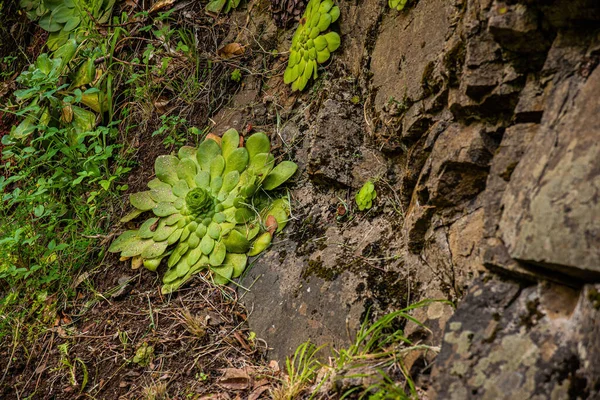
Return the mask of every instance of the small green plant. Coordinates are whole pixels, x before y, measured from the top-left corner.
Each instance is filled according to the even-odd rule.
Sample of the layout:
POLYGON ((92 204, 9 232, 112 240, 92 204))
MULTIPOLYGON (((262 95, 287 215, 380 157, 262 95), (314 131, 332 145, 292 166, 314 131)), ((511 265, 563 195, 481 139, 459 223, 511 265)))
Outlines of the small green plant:
POLYGON ((154 346, 149 345, 147 342, 143 342, 138 348, 136 352, 132 361, 137 364, 143 367, 147 366, 151 363, 154 358, 154 346))
POLYGON ((70 38, 74 38, 76 29, 80 26, 87 28, 93 23, 106 23, 109 19, 116 0, 21 0, 20 5, 25 11, 27 16, 32 20, 39 20, 40 27, 50 33, 47 43, 49 49, 54 50, 65 43, 70 38))
POLYGON ((96 78, 96 68, 93 60, 101 53, 101 49, 97 48, 88 52, 88 56, 83 61, 73 59, 79 48, 79 44, 75 40, 71 39, 53 53, 52 57, 45 53, 39 56, 35 62, 15 80, 24 88, 13 92, 21 108, 17 115, 25 115, 23 121, 12 129, 11 136, 15 139, 23 139, 36 131, 39 126, 66 127, 72 131, 71 136, 93 130, 96 123, 96 113, 102 113, 106 108, 106 100, 103 92, 94 85, 96 78), (77 68, 74 73, 68 74, 70 66, 77 68), (65 84, 65 79, 67 75, 71 78, 65 84))
POLYGON ((288 64, 284 74, 284 83, 292 85, 292 91, 303 91, 311 77, 317 79, 318 64, 324 63, 330 58, 330 54, 339 48, 341 41, 339 34, 333 31, 324 33, 332 23, 336 22, 340 15, 340 9, 330 0, 310 0, 298 27, 293 37, 288 64))
POLYGON ((168 257, 168 269, 163 277, 163 293, 169 293, 177 289, 194 274, 206 269, 211 269, 215 283, 224 284, 241 275, 247 265, 247 256, 256 256, 270 245, 274 233, 282 230, 287 223, 289 212, 289 204, 285 198, 274 199, 266 192, 276 189, 295 173, 297 165, 290 161, 284 161, 275 166, 274 156, 270 154, 270 141, 264 133, 255 133, 247 139, 244 146, 240 148, 240 136, 236 130, 230 128, 219 141, 208 137, 196 148, 185 146, 180 149, 177 156, 169 155, 158 156, 155 165, 156 178, 148 183, 149 190, 131 195, 129 200, 136 209, 121 221, 128 222, 144 212, 151 211, 155 216, 148 219, 136 230, 125 231, 110 246, 109 251, 119 253, 123 259, 131 259, 132 268, 142 265, 152 271, 156 270, 162 260, 168 257))
POLYGON ((242 76, 240 69, 237 69, 237 68, 233 70, 230 77, 232 81, 237 82, 241 82, 242 76))
POLYGON ((360 211, 367 210, 371 208, 373 204, 372 203, 375 198, 376 198, 377 194, 374 183, 369 180, 362 187, 356 195, 355 200, 360 211))
POLYGON ((222 12, 229 13, 233 9, 237 8, 242 0, 212 0, 207 4, 206 9, 207 11, 218 14, 222 12))
POLYGON ((408 1, 409 0, 388 0, 389 7, 393 9, 395 9, 399 11, 403 10, 406 5, 408 1))

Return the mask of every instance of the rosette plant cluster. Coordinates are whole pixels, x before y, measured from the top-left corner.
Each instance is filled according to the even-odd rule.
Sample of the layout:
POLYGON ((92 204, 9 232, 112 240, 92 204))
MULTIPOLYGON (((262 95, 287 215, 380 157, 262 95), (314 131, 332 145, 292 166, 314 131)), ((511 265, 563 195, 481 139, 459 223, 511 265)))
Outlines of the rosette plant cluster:
POLYGON ((330 0, 310 0, 298 27, 293 37, 288 65, 284 73, 284 83, 292 85, 292 91, 303 91, 311 77, 317 78, 318 65, 326 62, 330 57, 331 53, 339 48, 341 41, 339 34, 333 31, 324 33, 340 16, 340 9, 330 0))
POLYGON ((146 212, 153 214, 138 229, 124 231, 111 245, 108 251, 121 253, 121 260, 131 259, 132 267, 136 268, 142 265, 152 271, 156 270, 162 260, 166 259, 168 268, 163 277, 163 293, 169 293, 177 289, 193 275, 204 270, 210 270, 214 282, 224 284, 241 275, 247 264, 247 257, 257 255, 269 246, 273 235, 283 229, 289 217, 289 203, 285 197, 276 198, 273 191, 289 179, 297 171, 297 165, 290 161, 283 161, 275 166, 275 157, 270 152, 270 141, 264 133, 253 134, 243 143, 237 130, 231 129, 220 138, 207 138, 196 148, 185 146, 180 149, 177 156, 171 155, 158 156, 155 163, 156 178, 148 183, 149 190, 130 195, 130 202, 136 208, 121 221, 128 222, 146 212))

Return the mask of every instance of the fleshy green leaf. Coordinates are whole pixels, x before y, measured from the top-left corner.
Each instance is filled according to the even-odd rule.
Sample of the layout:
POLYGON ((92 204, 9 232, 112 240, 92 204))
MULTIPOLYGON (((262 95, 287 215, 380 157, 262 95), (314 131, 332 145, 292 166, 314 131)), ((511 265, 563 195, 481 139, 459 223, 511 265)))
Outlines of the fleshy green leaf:
POLYGON ((122 252, 129 244, 134 242, 139 239, 138 231, 134 230, 129 230, 122 233, 117 239, 112 242, 110 247, 109 247, 108 251, 114 253, 122 252))
POLYGON ((266 190, 272 190, 276 188, 282 184, 286 181, 295 173, 298 168, 296 164, 290 161, 283 161, 274 168, 269 174, 266 178, 263 183, 263 188, 266 190))
POLYGON ((156 258, 164 254, 168 246, 167 240, 159 242, 152 241, 149 245, 145 247, 141 254, 144 259, 149 259, 156 258))
POLYGON ((251 248, 251 244, 248 240, 245 235, 236 230, 233 230, 229 233, 228 237, 224 239, 224 243, 228 251, 234 253, 245 253, 251 248))
POLYGON ((130 194, 129 199, 131 204, 136 208, 143 211, 148 211, 155 207, 157 204, 152 198, 149 191, 141 192, 130 194))
POLYGON ((271 234, 269 232, 265 232, 261 235, 255 240, 251 249, 248 253, 249 256, 255 256, 259 254, 263 251, 270 245, 272 238, 271 234))
POLYGON ((197 159, 198 163, 203 171, 210 172, 210 166, 212 161, 214 157, 221 154, 221 149, 219 145, 215 141, 211 139, 205 139, 198 148, 197 153, 197 159))
POLYGON ((157 178, 166 183, 173 185, 179 181, 177 174, 177 170, 180 162, 178 158, 174 156, 170 155, 162 155, 156 158, 155 165, 155 171, 157 178))
POLYGON ((222 141, 221 145, 222 149, 222 156, 224 157, 225 161, 233 151, 239 147, 240 139, 239 134, 236 130, 232 128, 225 132, 222 137, 222 141))
POLYGON ((226 165, 225 170, 223 174, 226 174, 232 171, 238 171, 239 173, 243 172, 248 164, 249 158, 249 154, 246 148, 237 148, 232 152, 226 160, 226 165))
POLYGON ((222 243, 224 242, 218 241, 215 245, 209 257, 209 261, 212 266, 218 266, 222 264, 225 258, 226 254, 226 246, 222 243))
POLYGON ((270 149, 270 142, 268 137, 262 132, 258 132, 250 136, 246 141, 245 148, 246 146, 251 164, 254 157, 258 154, 265 153, 269 153, 270 149))
POLYGON ((233 272, 232 277, 235 278, 239 277, 245 269, 247 264, 247 255, 243 254, 228 253, 225 258, 224 263, 223 263, 225 267, 229 267, 229 266, 233 268, 233 272))

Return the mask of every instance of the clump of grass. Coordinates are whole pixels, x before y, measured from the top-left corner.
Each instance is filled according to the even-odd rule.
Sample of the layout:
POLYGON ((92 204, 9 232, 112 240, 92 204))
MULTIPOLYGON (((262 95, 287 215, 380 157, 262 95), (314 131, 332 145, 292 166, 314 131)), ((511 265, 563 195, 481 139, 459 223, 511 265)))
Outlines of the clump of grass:
POLYGON ((316 354, 323 347, 317 347, 308 341, 298 346, 292 358, 286 358, 286 369, 287 375, 275 389, 271 392, 273 400, 290 400, 297 399, 306 391, 314 381, 322 365, 316 358, 316 354))
POLYGON ((439 351, 438 347, 414 343, 407 338, 400 326, 406 321, 410 321, 428 330, 422 323, 410 315, 409 311, 437 302, 452 304, 445 300, 436 300, 426 299, 403 309, 389 313, 372 323, 365 319, 350 346, 336 351, 329 365, 321 364, 314 356, 318 350, 309 342, 304 343, 298 347, 292 360, 288 359, 286 366, 288 375, 273 393, 273 398, 279 400, 294 399, 311 389, 313 393, 309 399, 316 398, 321 395, 326 397, 332 393, 321 393, 318 391, 328 383, 328 391, 336 391, 340 399, 353 398, 374 400, 401 399, 418 399, 418 392, 414 382, 403 362, 404 355, 413 351, 439 351), (324 378, 315 383, 319 370, 324 378))
POLYGON ((183 322, 187 331, 193 336, 199 339, 203 339, 207 334, 206 330, 206 326, 205 322, 200 316, 191 314, 189 310, 185 309, 180 315, 180 318, 183 322))
POLYGON ((170 399, 167 390, 167 383, 163 382, 155 383, 143 389, 143 400, 166 400, 170 399))

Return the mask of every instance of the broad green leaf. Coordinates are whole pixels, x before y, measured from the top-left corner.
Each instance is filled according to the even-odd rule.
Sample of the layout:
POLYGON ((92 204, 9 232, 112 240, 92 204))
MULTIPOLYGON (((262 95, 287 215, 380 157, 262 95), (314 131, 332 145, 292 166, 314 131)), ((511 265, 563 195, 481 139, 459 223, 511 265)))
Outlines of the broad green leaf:
POLYGON ((227 284, 230 280, 232 276, 233 272, 233 267, 231 266, 224 266, 220 267, 212 267, 211 270, 214 274, 213 279, 216 284, 220 284, 222 285, 227 284))
POLYGON ((224 177, 220 192, 223 193, 228 193, 232 191, 236 186, 239 182, 240 178, 240 174, 237 170, 236 171, 232 171, 226 174, 224 177))
POLYGON ((213 158, 213 159, 210 165, 210 172, 211 180, 213 180, 218 177, 221 177, 224 169, 225 167, 225 160, 223 156, 222 155, 218 155, 213 158))
POLYGON ((221 12, 227 1, 228 0, 214 0, 209 2, 206 6, 206 10, 210 12, 217 13, 217 14, 221 12))
POLYGON ((239 277, 245 269, 247 264, 247 258, 246 254, 242 254, 228 253, 225 258, 224 263, 224 267, 232 267, 233 269, 232 277, 235 278, 239 277))
MULTIPOLYGON (((171 234, 175 232, 178 228, 174 225, 166 225, 163 220, 162 220, 157 227, 153 236, 153 240, 158 242, 167 241, 171 234)), ((150 258, 154 258, 152 257, 147 257, 150 258)))
POLYGON ((151 198, 151 191, 145 191, 141 192, 135 193, 130 194, 129 199, 131 204, 136 208, 143 211, 147 211, 153 209, 158 204, 151 198))
POLYGON ((155 233, 152 229, 157 222, 158 222, 159 218, 151 218, 147 220, 140 226, 139 231, 139 236, 142 238, 147 239, 153 237, 155 233))
POLYGON ((263 182, 263 188, 266 190, 272 190, 276 188, 282 184, 286 181, 295 173, 298 168, 296 164, 290 161, 283 161, 274 168, 269 174, 263 182))
POLYGON ((72 105, 71 108, 73 112, 73 116, 72 125, 77 133, 84 133, 92 131, 96 123, 96 115, 93 113, 80 107, 72 105))
POLYGON ((170 155, 162 155, 156 158, 155 165, 155 173, 158 178, 163 182, 173 185, 179 181, 177 174, 177 170, 180 162, 178 158, 174 156, 170 155))
POLYGON ((259 254, 263 251, 270 245, 272 238, 271 234, 269 232, 265 232, 261 235, 255 240, 251 249, 248 253, 249 256, 255 256, 259 254))
POLYGON ((245 146, 248 152, 249 157, 251 161, 258 154, 265 153, 269 153, 270 149, 270 142, 268 137, 262 132, 258 132, 250 136, 246 141, 245 146))
POLYGON ((210 175, 209 171, 201 171, 196 175, 195 180, 196 186, 206 190, 210 188, 210 175))
POLYGON ((138 239, 130 241, 121 253, 121 257, 131 257, 140 255, 144 250, 148 246, 153 243, 151 239, 142 239, 138 237, 136 238, 138 239))
POLYGON ((42 17, 38 22, 41 28, 49 32, 56 32, 61 30, 63 26, 63 25, 57 22, 50 13, 47 14, 43 16, 42 17))
POLYGON ((232 171, 237 171, 240 173, 242 173, 248 164, 249 154, 246 148, 238 148, 232 152, 226 160, 226 165, 225 170, 223 174, 226 174, 232 171))
POLYGON ((218 240, 221 234, 221 227, 218 223, 212 222, 208 227, 207 231, 208 235, 212 237, 213 239, 218 240))
POLYGON ((170 203, 162 202, 156 205, 152 210, 155 215, 161 217, 166 217, 173 214, 178 213, 178 209, 170 203))
POLYGON ((215 245, 209 257, 209 261, 212 266, 218 266, 222 264, 225 258, 227 252, 226 250, 226 246, 222 243, 224 242, 218 241, 215 245))
POLYGON ((177 196, 173 192, 173 188, 171 185, 159 181, 161 184, 156 184, 154 188, 150 190, 150 197, 156 202, 169 202, 171 203, 177 200, 177 196))
POLYGON ((236 230, 232 230, 229 234, 224 240, 224 243, 228 251, 232 253, 245 253, 251 248, 251 244, 248 240, 245 235, 236 230))
POLYGON ((224 157, 225 161, 233 151, 239 147, 240 139, 239 133, 233 128, 225 132, 222 137, 222 141, 221 145, 222 151, 222 156, 224 157))
POLYGON ((124 223, 129 222, 137 217, 144 212, 144 211, 137 209, 135 209, 129 213, 122 218, 121 217, 120 222, 124 223))
POLYGON ((213 140, 209 139, 205 139, 199 146, 196 154, 198 163, 203 171, 210 172, 210 166, 212 161, 214 157, 221 154, 221 149, 219 145, 213 140))
POLYGON ((112 242, 108 250, 109 252, 116 253, 122 252, 129 244, 139 240, 138 231, 136 230, 129 230, 124 232, 116 239, 112 242))
POLYGON ((185 180, 180 180, 173 185, 173 189, 172 191, 174 195, 180 198, 185 199, 186 196, 190 190, 189 186, 185 180))
POLYGON ((200 243, 200 247, 203 253, 203 254, 208 255, 211 253, 215 244, 215 240, 210 237, 209 235, 205 235, 202 239, 200 243))
POLYGON ((186 182, 191 189, 195 184, 194 180, 197 173, 197 169, 196 165, 197 165, 195 161, 189 158, 186 158, 180 161, 179 165, 177 169, 177 173, 178 177, 186 182))
POLYGON ((179 149, 178 153, 178 157, 182 160, 186 158, 190 158, 194 161, 196 157, 196 153, 197 149, 193 147, 189 146, 183 146, 179 149))
POLYGON ((330 53, 338 49, 341 43, 341 39, 339 35, 335 32, 329 32, 323 36, 326 38, 328 45, 327 47, 330 53))
POLYGON ((168 246, 167 240, 159 242, 152 241, 152 243, 144 248, 141 254, 143 258, 148 259, 156 258, 164 254, 168 246))

